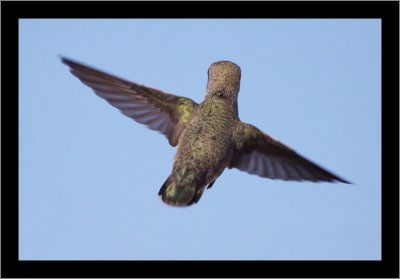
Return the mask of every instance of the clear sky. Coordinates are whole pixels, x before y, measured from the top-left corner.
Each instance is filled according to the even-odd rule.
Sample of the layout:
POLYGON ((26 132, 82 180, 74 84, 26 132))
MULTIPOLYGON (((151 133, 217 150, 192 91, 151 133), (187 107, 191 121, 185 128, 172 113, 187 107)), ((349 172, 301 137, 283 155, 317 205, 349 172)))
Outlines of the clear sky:
POLYGON ((292 20, 288 19, 224 20, 146 20, 58 20, 20 19, 19 54, 19 258, 25 260, 128 260, 177 259, 242 260, 381 260, 381 22, 377 19, 292 20), (242 121, 251 123, 312 161, 355 184, 292 182, 266 179, 233 169, 224 171, 213 187, 205 192, 197 204, 184 208, 174 208, 164 205, 158 198, 157 193, 171 171, 176 148, 172 148, 164 136, 128 118, 96 95, 69 72, 67 67, 60 62, 58 55, 63 55, 120 77, 201 102, 205 94, 208 67, 211 63, 222 60, 232 61, 241 67, 242 75, 239 97, 239 115, 242 121))

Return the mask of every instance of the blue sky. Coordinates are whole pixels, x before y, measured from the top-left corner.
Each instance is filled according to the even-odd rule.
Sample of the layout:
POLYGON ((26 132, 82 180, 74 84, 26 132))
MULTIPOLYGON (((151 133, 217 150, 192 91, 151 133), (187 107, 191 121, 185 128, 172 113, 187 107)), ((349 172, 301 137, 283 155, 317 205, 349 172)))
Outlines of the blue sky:
POLYGON ((381 260, 381 255, 381 22, 377 19, 259 19, 255 20, 209 19, 65 20, 23 19, 19 23, 19 257, 23 260, 150 260, 155 259, 186 260, 381 260), (176 148, 172 148, 164 136, 135 122, 95 95, 93 91, 69 73, 68 68, 60 62, 58 55, 63 55, 120 77, 201 102, 205 94, 208 66, 215 61, 228 60, 241 66, 242 76, 239 97, 239 115, 242 121, 250 123, 296 150, 300 154, 355 184, 291 182, 266 179, 233 169, 224 171, 211 189, 205 191, 199 203, 186 208, 174 208, 164 205, 157 197, 158 190, 170 173, 176 148))

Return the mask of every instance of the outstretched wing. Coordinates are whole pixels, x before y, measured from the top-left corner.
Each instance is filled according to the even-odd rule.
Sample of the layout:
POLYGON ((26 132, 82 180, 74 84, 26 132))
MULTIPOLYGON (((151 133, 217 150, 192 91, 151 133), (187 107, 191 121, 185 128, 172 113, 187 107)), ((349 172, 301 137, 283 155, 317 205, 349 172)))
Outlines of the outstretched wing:
POLYGON ((339 181, 345 183, 351 183, 320 167, 303 157, 287 146, 269 136, 250 124, 241 123, 235 131, 234 136, 235 147, 232 160, 228 168, 234 168, 264 177, 273 179, 294 180, 307 180, 315 182, 320 181, 329 181, 327 182, 339 181))
POLYGON ((151 129, 159 131, 167 137, 171 146, 176 146, 183 130, 199 105, 190 99, 166 93, 160 90, 152 88, 148 86, 141 85, 121 79, 62 57, 62 62, 69 66, 71 73, 81 80, 85 84, 93 89, 96 94, 118 109, 124 114, 142 124, 146 125, 151 129))

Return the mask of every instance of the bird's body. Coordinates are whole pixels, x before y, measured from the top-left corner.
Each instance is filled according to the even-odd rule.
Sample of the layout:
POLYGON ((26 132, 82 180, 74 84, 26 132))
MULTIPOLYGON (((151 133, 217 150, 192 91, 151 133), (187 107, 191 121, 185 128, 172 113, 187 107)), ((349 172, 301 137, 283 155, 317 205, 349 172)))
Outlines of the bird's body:
POLYGON ((213 183, 228 165, 233 153, 233 142, 232 131, 239 121, 237 114, 229 110, 229 108, 222 100, 205 100, 196 111, 193 118, 181 135, 178 146, 171 175, 161 189, 160 194, 165 195, 168 200, 171 195, 184 191, 182 198, 184 203, 189 199, 194 199, 189 203, 196 202, 203 192, 206 186, 213 183), (194 196, 189 198, 187 196, 194 196))
POLYGON ((175 156, 172 172, 160 189, 159 195, 163 202, 173 206, 185 206, 198 202, 206 187, 210 188, 226 167, 231 168, 236 168, 264 177, 287 180, 336 181, 349 182, 332 174, 304 158, 288 147, 264 133, 252 125, 241 122, 238 116, 238 110, 237 99, 240 86, 241 72, 239 66, 231 62, 223 61, 214 63, 209 67, 207 90, 204 100, 198 104, 187 98, 181 97, 166 93, 160 90, 126 81, 82 65, 62 57, 63 62, 71 67, 71 72, 87 85, 93 88, 96 94, 105 99, 112 105, 118 108, 126 115, 143 124, 166 135, 171 145, 178 147, 175 156))

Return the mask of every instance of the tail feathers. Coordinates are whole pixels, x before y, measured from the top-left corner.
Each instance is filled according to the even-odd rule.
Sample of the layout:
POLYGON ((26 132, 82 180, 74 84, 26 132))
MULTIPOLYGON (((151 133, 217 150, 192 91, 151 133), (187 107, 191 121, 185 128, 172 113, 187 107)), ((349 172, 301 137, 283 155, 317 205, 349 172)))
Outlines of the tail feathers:
POLYGON ((178 184, 169 176, 162 186, 158 194, 161 200, 168 205, 173 206, 187 206, 197 202, 200 198, 205 189, 205 185, 202 187, 198 185, 191 184, 187 185, 178 184))

